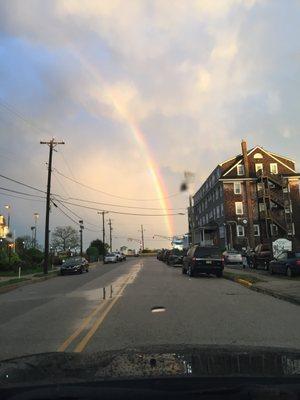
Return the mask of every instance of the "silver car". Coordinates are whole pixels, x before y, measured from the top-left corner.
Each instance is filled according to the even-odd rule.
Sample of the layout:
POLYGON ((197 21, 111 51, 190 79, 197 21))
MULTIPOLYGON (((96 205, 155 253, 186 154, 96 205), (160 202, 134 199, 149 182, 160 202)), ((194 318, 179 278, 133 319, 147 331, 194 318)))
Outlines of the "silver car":
POLYGON ((117 263, 118 261, 118 257, 116 253, 108 253, 104 258, 104 264, 111 263, 117 263))
POLYGON ((240 252, 233 250, 228 250, 223 253, 224 259, 225 264, 242 264, 243 262, 242 254, 240 252))

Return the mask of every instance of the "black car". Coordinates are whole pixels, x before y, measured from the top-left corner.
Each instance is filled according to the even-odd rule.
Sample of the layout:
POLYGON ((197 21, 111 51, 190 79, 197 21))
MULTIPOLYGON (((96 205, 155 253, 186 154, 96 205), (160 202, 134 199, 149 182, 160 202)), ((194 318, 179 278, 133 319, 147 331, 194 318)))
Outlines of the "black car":
POLYGON ((176 249, 172 249, 168 257, 167 264, 173 266, 182 265, 183 263, 183 258, 186 254, 187 253, 182 250, 176 249))
POLYGON ((213 246, 209 247, 203 247, 196 245, 189 249, 187 255, 183 259, 182 273, 187 274, 191 277, 194 276, 198 273, 214 274, 218 277, 223 277, 224 259, 219 248, 213 246))
POLYGON ((275 273, 288 275, 286 276, 291 277, 292 277, 296 275, 300 275, 300 251, 288 251, 281 253, 276 259, 272 260, 269 264, 269 270, 270 274, 275 274, 275 273))
POLYGON ((63 264, 60 269, 60 274, 63 275, 71 273, 78 273, 82 274, 84 272, 89 272, 89 265, 86 259, 82 257, 74 257, 67 259, 63 264))

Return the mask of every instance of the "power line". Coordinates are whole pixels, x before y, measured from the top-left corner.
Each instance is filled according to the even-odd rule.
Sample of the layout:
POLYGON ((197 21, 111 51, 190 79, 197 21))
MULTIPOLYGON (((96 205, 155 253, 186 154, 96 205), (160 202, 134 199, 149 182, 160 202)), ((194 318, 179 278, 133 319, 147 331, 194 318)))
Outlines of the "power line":
MULTIPOLYGON (((80 219, 83 219, 82 216, 80 216, 74 212, 71 208, 67 207, 62 201, 55 198, 55 202, 56 201, 62 206, 75 216, 80 219)), ((86 224, 96 227, 97 227, 99 226, 90 222, 85 219, 84 218, 85 224, 86 224)))
MULTIPOLYGON (((103 211, 112 213, 116 214, 125 215, 139 216, 156 217, 174 216, 181 215, 185 215, 185 213, 176 213, 156 214, 147 214, 131 213, 121 212, 110 210, 101 210, 103 211)), ((102 211, 98 209, 100 208, 91 207, 79 204, 74 203, 67 201, 63 200, 65 201, 61 201, 62 203, 79 207, 83 208, 98 211, 102 211)))
POLYGON ((5 188, 0 186, 0 189, 6 191, 13 193, 24 195, 31 197, 43 199, 45 199, 45 196, 42 196, 31 194, 24 192, 18 191, 11 189, 5 188))
POLYGON ((51 199, 52 204, 57 208, 68 218, 74 223, 77 225, 79 225, 78 221, 75 220, 71 217, 65 212, 52 200, 51 199))
POLYGON ((44 200, 33 198, 28 197, 30 198, 28 198, 11 194, 7 194, 7 193, 0 192, 1 195, 9 197, 21 199, 29 201, 45 202, 44 201, 44 200))
MULTIPOLYGON (((148 210, 158 211, 162 209, 162 208, 141 207, 129 206, 106 203, 94 201, 83 199, 78 198, 74 197, 67 197, 69 198, 65 200, 72 200, 79 201, 92 204, 96 204, 106 206, 116 207, 123 208, 135 209, 148 210)), ((166 210, 170 211, 185 210, 185 208, 166 208, 166 210)))
POLYGON ((2 178, 13 182, 26 187, 37 191, 42 193, 46 194, 46 192, 40 189, 34 187, 30 185, 26 184, 14 179, 8 177, 1 174, 0 175, 1 179, 2 178))
POLYGON ((109 196, 125 200, 136 201, 156 201, 171 198, 179 195, 181 193, 180 192, 167 196, 159 198, 147 199, 139 199, 135 198, 135 199, 116 195, 97 189, 78 181, 78 180, 72 178, 65 175, 56 169, 54 169, 58 174, 71 181, 77 184, 81 185, 81 186, 108 196, 109 196))

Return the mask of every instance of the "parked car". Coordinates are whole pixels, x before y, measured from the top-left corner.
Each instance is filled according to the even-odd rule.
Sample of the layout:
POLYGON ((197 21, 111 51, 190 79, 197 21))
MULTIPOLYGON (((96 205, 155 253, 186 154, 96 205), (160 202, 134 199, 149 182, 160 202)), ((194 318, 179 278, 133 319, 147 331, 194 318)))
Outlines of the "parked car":
POLYGON ((224 252, 223 253, 224 261, 225 265, 228 264, 242 264, 243 262, 242 254, 239 252, 235 250, 228 250, 224 252))
POLYGON ((272 253, 270 247, 270 245, 266 243, 262 244, 258 244, 255 249, 252 253, 250 257, 250 267, 254 268, 255 269, 264 268, 262 269, 268 270, 270 261, 271 261, 272 257, 272 253))
POLYGON ((222 255, 220 249, 214 246, 208 247, 202 247, 198 245, 195 245, 188 250, 187 255, 183 259, 182 273, 192 277, 199 273, 213 274, 219 277, 223 277, 224 260, 222 255))
POLYGON ((292 277, 296 275, 300 275, 300 251, 286 251, 282 253, 277 257, 278 258, 272 260, 269 265, 269 270, 270 274, 275 274, 275 273, 288 275, 286 276, 291 277, 292 277))
POLYGON ((85 259, 81 257, 73 257, 68 259, 62 264, 62 265, 60 269, 60 274, 63 275, 71 273, 78 273, 82 274, 84 272, 89 272, 89 265, 86 259, 85 259))
POLYGON ((168 257, 168 265, 175 266, 182 265, 183 263, 183 258, 186 254, 186 252, 182 250, 176 249, 172 249, 168 257))
POLYGON ((104 264, 111 263, 116 263, 118 262, 118 258, 116 253, 109 253, 105 255, 104 260, 104 264))
POLYGON ((162 261, 166 263, 168 262, 168 258, 170 254, 171 250, 165 250, 162 261))
POLYGON ((116 256, 117 256, 117 260, 120 262, 126 260, 126 258, 125 254, 124 254, 120 252, 115 252, 116 256))

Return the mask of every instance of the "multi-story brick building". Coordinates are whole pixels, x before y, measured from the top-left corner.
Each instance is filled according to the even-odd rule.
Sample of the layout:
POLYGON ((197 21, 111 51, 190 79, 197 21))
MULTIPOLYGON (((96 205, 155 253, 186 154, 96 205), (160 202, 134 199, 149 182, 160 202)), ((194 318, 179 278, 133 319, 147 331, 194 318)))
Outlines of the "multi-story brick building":
POLYGON ((252 248, 259 243, 269 242, 281 237, 291 238, 295 246, 300 246, 300 197, 299 193, 300 174, 296 173, 294 161, 286 157, 270 152, 259 146, 248 151, 246 142, 242 141, 242 153, 220 164, 216 167, 193 197, 193 205, 189 210, 189 219, 190 235, 193 242, 205 245, 212 244, 218 245, 222 248, 229 247, 239 249, 248 246, 252 248))

